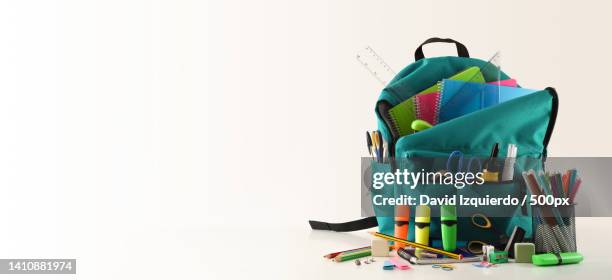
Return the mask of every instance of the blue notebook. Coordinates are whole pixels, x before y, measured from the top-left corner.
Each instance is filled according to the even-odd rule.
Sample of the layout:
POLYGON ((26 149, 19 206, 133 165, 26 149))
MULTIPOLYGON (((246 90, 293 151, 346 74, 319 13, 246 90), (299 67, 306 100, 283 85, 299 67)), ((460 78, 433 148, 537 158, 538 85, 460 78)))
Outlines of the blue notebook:
POLYGON ((500 86, 493 84, 476 83, 452 80, 445 79, 439 84, 440 100, 440 110, 438 118, 439 122, 443 122, 492 106, 520 97, 536 92, 536 90, 514 87, 500 86))

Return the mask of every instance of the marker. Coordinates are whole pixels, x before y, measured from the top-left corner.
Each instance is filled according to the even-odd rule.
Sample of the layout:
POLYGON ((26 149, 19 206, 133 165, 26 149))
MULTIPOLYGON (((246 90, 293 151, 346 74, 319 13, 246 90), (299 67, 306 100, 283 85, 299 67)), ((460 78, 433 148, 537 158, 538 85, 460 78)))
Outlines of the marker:
MULTIPOLYGON (((416 207, 415 222, 415 242, 424 245, 428 245, 429 241, 430 217, 430 210, 429 206, 424 205, 420 205, 416 207)), ((420 251, 422 250, 417 250, 417 256, 420 251)))
POLYGON ((449 251, 453 251, 456 249, 457 227, 457 221, 456 206, 450 205, 442 205, 440 209, 441 213, 440 219, 441 221, 442 241, 444 250, 449 251))
POLYGON ((499 143, 495 143, 491 152, 490 156, 485 165, 485 167, 483 170, 483 178, 485 182, 497 182, 499 179, 499 172, 496 160, 499 150, 499 143))
MULTIPOLYGON (((405 205, 397 205, 395 213, 395 231, 394 236, 403 239, 407 239, 408 235, 409 228, 410 214, 410 207, 405 205)), ((401 243, 395 243, 395 249, 398 249, 404 247, 401 243)))
POLYGON ((533 264, 540 266, 560 265, 565 264, 572 264, 581 262, 584 258, 580 253, 574 252, 568 252, 566 253, 561 253, 553 254, 553 253, 533 255, 532 260, 533 264))

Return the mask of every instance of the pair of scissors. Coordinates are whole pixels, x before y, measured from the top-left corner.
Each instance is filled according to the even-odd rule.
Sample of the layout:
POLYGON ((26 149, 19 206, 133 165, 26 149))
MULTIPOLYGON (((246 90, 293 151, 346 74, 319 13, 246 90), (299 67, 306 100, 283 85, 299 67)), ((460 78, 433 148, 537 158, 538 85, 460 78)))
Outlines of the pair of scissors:
POLYGON ((464 155, 461 151, 456 150, 452 152, 451 152, 447 160, 446 165, 446 171, 449 172, 468 172, 472 171, 472 165, 475 161, 478 165, 478 171, 482 170, 482 164, 480 160, 478 158, 474 157, 470 157, 467 162, 467 165, 465 169, 463 169, 464 155), (453 162, 453 158, 457 157, 457 162, 456 166, 457 168, 453 170, 452 166, 453 162))
MULTIPOLYGON (((481 229, 487 230, 491 230, 496 233, 499 237, 501 243, 507 237, 505 234, 501 233, 494 228, 491 220, 485 215, 481 213, 476 213, 471 216, 471 221, 472 225, 481 229)), ((482 254, 482 245, 490 245, 490 243, 478 240, 473 240, 468 242, 466 249, 471 253, 476 254, 482 254)))
POLYGON ((445 271, 450 271, 454 270, 454 266, 453 265, 445 264, 436 264, 432 265, 432 268, 440 268, 445 271))

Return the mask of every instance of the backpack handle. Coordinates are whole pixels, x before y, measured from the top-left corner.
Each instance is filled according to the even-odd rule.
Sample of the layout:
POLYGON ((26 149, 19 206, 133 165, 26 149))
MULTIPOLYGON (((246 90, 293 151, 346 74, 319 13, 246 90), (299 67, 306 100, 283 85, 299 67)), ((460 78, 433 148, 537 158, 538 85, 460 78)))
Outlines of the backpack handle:
POLYGON ((452 39, 448 38, 444 38, 432 37, 434 38, 430 38, 425 41, 416 49, 415 54, 415 61, 425 58, 423 51, 423 46, 430 43, 453 43, 455 44, 457 48, 457 52, 459 57, 465 57, 469 58, 469 53, 466 47, 461 43, 452 39))

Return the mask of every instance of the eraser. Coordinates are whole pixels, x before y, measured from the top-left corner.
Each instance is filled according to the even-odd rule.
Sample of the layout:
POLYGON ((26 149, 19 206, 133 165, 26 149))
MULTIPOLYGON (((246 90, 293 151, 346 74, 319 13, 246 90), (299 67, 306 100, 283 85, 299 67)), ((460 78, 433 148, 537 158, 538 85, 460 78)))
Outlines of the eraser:
POLYGON ((532 243, 515 243, 514 246, 514 250, 515 262, 518 263, 531 263, 532 261, 532 257, 535 253, 535 245, 532 243))
POLYGON ((385 260, 383 266, 383 270, 393 270, 394 268, 394 264, 392 263, 388 260, 385 260))
POLYGON ((508 257, 511 258, 515 258, 514 253, 514 246, 516 243, 520 243, 523 241, 525 234, 525 230, 518 226, 515 226, 509 239, 507 243, 504 251, 508 251, 508 257))
POLYGON ((371 241, 371 256, 376 257, 385 257, 389 256, 389 246, 388 242, 384 239, 376 237, 373 237, 371 241))
POLYGON ((388 261, 391 263, 397 268, 401 270, 406 270, 411 268, 409 264, 400 259, 396 257, 393 258, 388 261))

